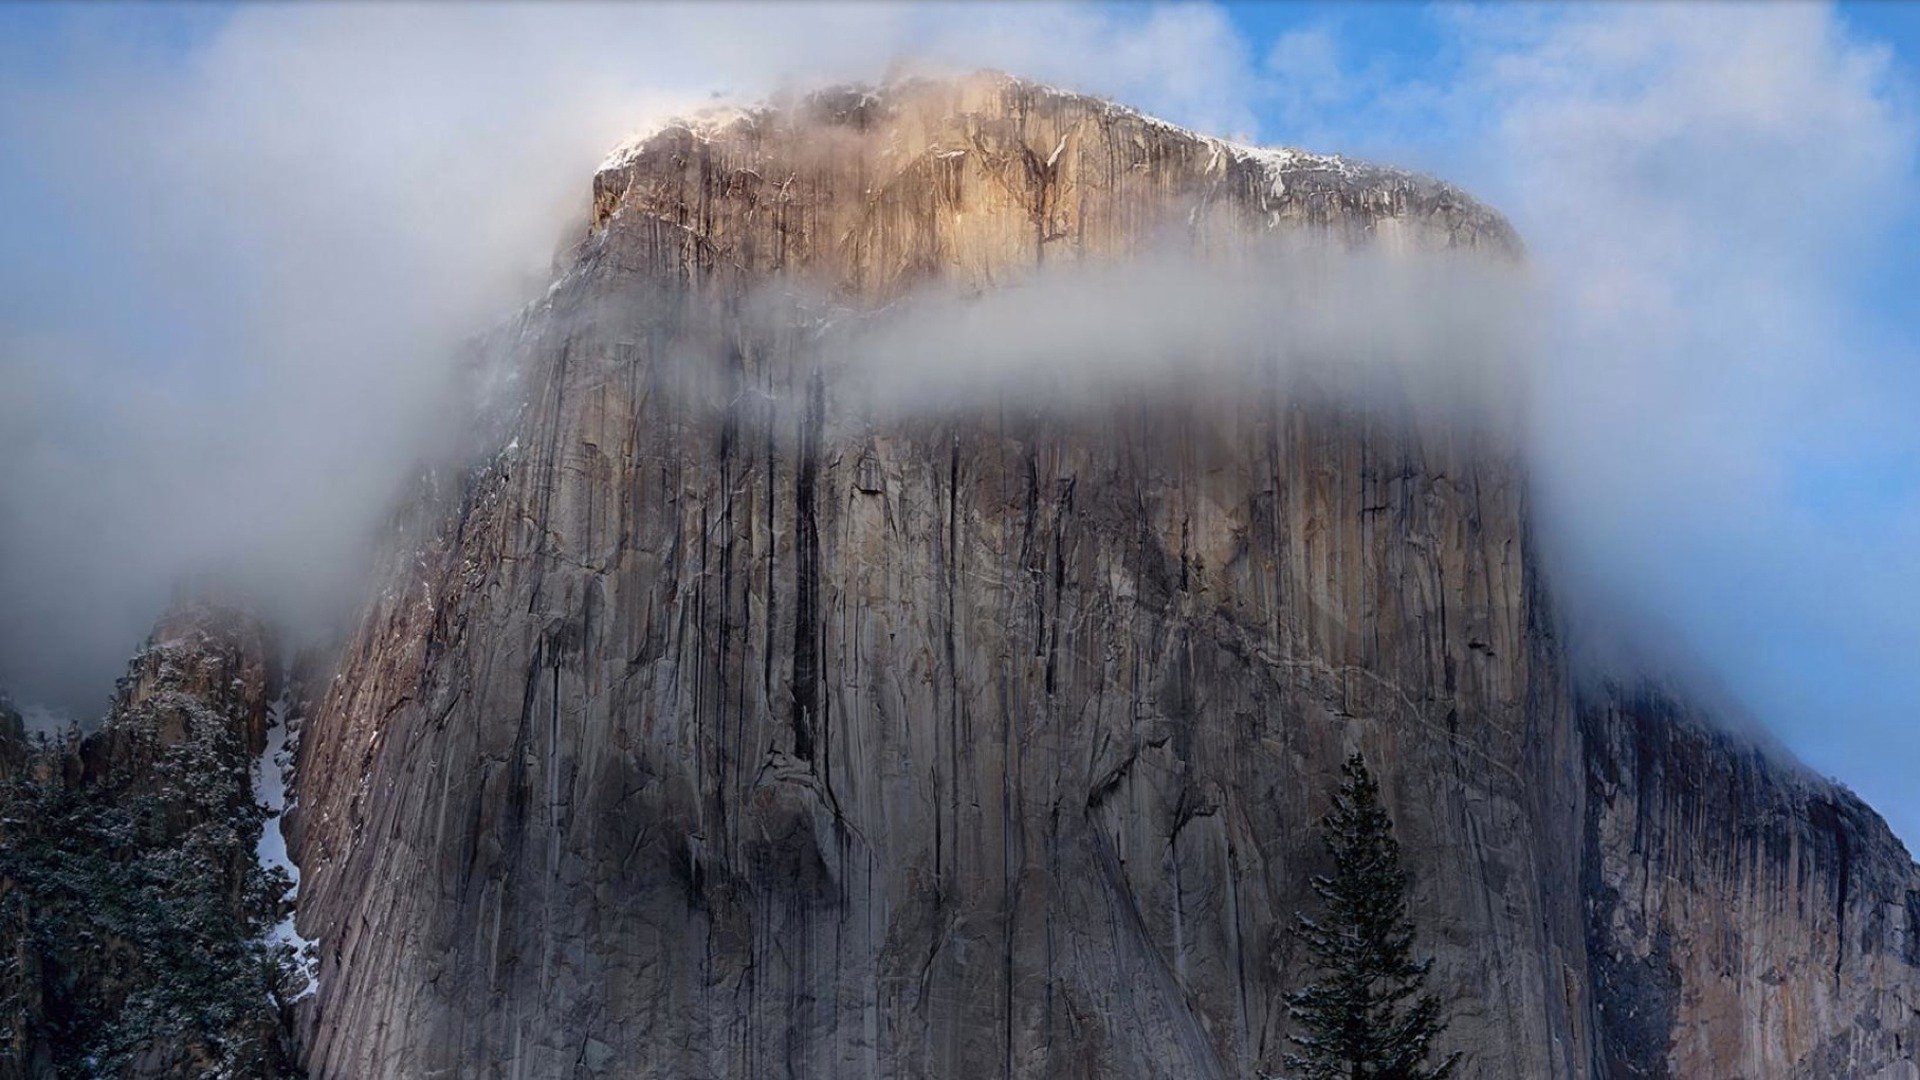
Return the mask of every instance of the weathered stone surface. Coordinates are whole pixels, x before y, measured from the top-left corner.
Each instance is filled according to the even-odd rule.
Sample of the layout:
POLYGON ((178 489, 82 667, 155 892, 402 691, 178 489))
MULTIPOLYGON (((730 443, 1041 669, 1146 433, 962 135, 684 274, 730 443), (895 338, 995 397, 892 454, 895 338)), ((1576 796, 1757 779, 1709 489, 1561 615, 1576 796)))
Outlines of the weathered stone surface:
POLYGON ((1515 252, 1505 223, 1444 184, 1312 155, 1238 150, 1091 99, 986 77, 817 96, 732 121, 674 126, 615 156, 596 178, 593 226, 564 277, 523 323, 514 362, 526 399, 494 459, 423 496, 397 538, 386 580, 302 732, 293 834, 303 874, 300 929, 322 942, 321 987, 301 1016, 315 1076, 1249 1076, 1279 1072, 1296 951, 1284 930, 1318 864, 1312 829, 1342 756, 1360 749, 1379 773, 1415 877, 1416 911, 1470 1076, 1715 1075, 1721 1038, 1748 1075, 1888 1075, 1887 1036, 1846 1037, 1859 982, 1888 1033, 1916 987, 1911 863, 1862 808, 1832 828, 1813 821, 1830 790, 1786 767, 1742 772, 1738 750, 1709 739, 1692 760, 1602 704, 1578 712, 1529 534, 1526 477, 1510 441, 1377 399, 1364 407, 1292 393, 1195 394, 1060 415, 1018 401, 906 420, 854 408, 803 326, 748 316, 757 289, 788 280, 867 312, 926 282, 985 288, 1052 260, 1119 258, 1169 241, 1221 257, 1269 229, 1354 244, 1515 252), (1747 947, 1728 957, 1684 891, 1650 892, 1633 835, 1660 835, 1668 874, 1722 827, 1670 780, 1682 766, 1735 787, 1719 809, 1780 808, 1732 826, 1756 836, 1754 861, 1694 862, 1691 895, 1739 896, 1747 947), (1791 987, 1791 1022, 1759 1010, 1780 937, 1832 935, 1836 911, 1855 940, 1777 972, 1791 987), (1849 871, 1792 845, 1839 832, 1849 871))
POLYGON ((1882 820, 1857 798, 1767 751, 1743 745, 1670 690, 1651 684, 1611 685, 1586 696, 1581 709, 1588 769, 1585 889, 1588 895, 1590 960, 1598 1022, 1611 1076, 1915 1077, 1920 1034, 1920 875, 1882 820))

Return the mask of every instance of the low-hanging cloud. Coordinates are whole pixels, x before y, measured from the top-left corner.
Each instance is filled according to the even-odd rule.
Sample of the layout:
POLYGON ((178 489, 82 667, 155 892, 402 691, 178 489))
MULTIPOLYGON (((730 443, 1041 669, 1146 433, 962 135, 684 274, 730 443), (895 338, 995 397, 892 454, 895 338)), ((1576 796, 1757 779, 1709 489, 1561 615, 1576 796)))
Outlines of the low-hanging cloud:
POLYGON ((623 135, 719 97, 753 99, 780 87, 837 78, 878 78, 902 62, 933 69, 992 64, 1130 99, 1198 125, 1247 129, 1253 116, 1231 72, 1248 70, 1225 18, 1211 9, 730 5, 608 7, 579 4, 556 9, 506 5, 240 8, 214 14, 174 10, 70 12, 66 50, 39 68, 4 77, 0 124, 10 148, 0 185, 9 203, 0 322, 0 682, 21 697, 93 711, 120 665, 182 576, 238 578, 280 615, 330 613, 349 603, 370 536, 412 463, 433 447, 458 345, 539 291, 570 223, 583 216, 593 164, 623 135))
POLYGON ((1888 241, 1901 242, 1915 202, 1915 127, 1883 49, 1855 40, 1832 9, 1783 5, 1751 10, 1604 9, 1547 29, 1485 28, 1492 91, 1507 100, 1489 144, 1504 162, 1506 202, 1529 238, 1556 305, 1534 413, 1543 502, 1568 594, 1630 626, 1669 624, 1787 743, 1871 796, 1909 836, 1920 835, 1920 806, 1911 801, 1912 766, 1920 758, 1919 683, 1911 659, 1920 655, 1920 475, 1920 382, 1887 362, 1884 315, 1869 301, 1888 241))
POLYGON ((1562 9, 1438 9, 1428 15, 1458 66, 1413 77, 1341 45, 1338 25, 1304 28, 1269 54, 1282 113, 1337 145, 1384 147, 1469 185, 1511 216, 1528 245, 1546 337, 1531 369, 1531 453, 1558 592, 1593 660, 1655 658, 1717 681, 1796 752, 1864 792, 1907 838, 1920 835, 1911 775, 1920 754, 1920 607, 1920 372, 1911 366, 1916 326, 1903 314, 1913 266, 1899 267, 1916 224, 1916 122, 1911 74, 1829 5, 1603 5, 1562 9))
POLYGON ((1255 238, 1230 258, 1167 245, 1122 263, 1061 263, 982 292, 927 287, 875 315, 852 318, 843 333, 826 335, 825 352, 845 392, 867 406, 897 415, 967 409, 1008 400, 1051 411, 1104 408, 1118 402, 1287 388, 1364 404, 1390 397, 1443 420, 1510 430, 1516 425, 1537 331, 1529 314, 1532 286, 1525 268, 1509 259, 1462 252, 1398 253, 1276 238, 1255 238))
POLYGON ((1907 837, 1920 836, 1910 777, 1919 754, 1920 608, 1920 378, 1906 361, 1916 342, 1887 276, 1914 228, 1917 144, 1911 84, 1888 49, 1855 35, 1840 10, 1821 5, 1607 5, 1546 13, 1537 10, 1445 11, 1435 17, 1461 59, 1451 84, 1415 88, 1368 81, 1369 71, 1342 72, 1350 96, 1340 121, 1394 140, 1478 189, 1514 218, 1542 280, 1549 333, 1535 371, 1532 450, 1560 594, 1587 623, 1658 643, 1637 653, 1688 649, 1793 750, 1865 793, 1907 837))

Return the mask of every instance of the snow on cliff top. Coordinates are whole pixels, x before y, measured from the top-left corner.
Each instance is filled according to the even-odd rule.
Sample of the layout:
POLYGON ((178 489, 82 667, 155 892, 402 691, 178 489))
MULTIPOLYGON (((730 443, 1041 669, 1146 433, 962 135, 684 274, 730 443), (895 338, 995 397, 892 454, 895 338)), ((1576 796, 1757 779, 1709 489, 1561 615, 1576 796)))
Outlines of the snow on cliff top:
MULTIPOLYGON (((1150 127, 1204 144, 1214 149, 1216 165, 1228 161, 1254 163, 1275 179, 1277 191, 1284 186, 1282 173, 1304 171, 1330 172, 1345 178, 1355 176, 1362 168, 1339 155, 1315 153, 1293 147, 1260 147, 1207 135, 1103 98, 997 72, 979 72, 970 78, 991 79, 1058 97, 1093 103, 1110 113, 1131 116, 1150 127)), ((734 124, 773 107, 766 102, 754 107, 718 103, 663 121, 644 125, 618 142, 600 163, 597 172, 619 169, 630 163, 652 139, 667 131, 684 130, 703 141, 709 141, 734 124)), ((863 91, 863 101, 878 100, 880 95, 923 79, 889 84, 877 92, 863 91)), ((1382 174, 1398 174, 1398 170, 1366 166, 1363 171, 1382 174)), ((835 90, 862 89, 847 86, 835 90)))
MULTIPOLYGON (((1237 166, 1251 168, 1264 183, 1264 196, 1278 201, 1302 184, 1320 188, 1353 186, 1416 191, 1451 201, 1515 243, 1510 227, 1498 213, 1454 185, 1425 174, 1295 147, 1262 147, 1204 134, 1108 99, 994 71, 981 71, 957 78, 907 77, 873 88, 856 85, 833 86, 793 100, 804 102, 830 101, 836 109, 860 109, 909 91, 916 86, 972 83, 997 88, 1016 88, 1032 94, 1069 101, 1112 117, 1126 117, 1151 129, 1204 147, 1211 153, 1205 171, 1218 176, 1237 166)), ((791 106, 784 100, 769 100, 750 107, 718 103, 660 123, 650 124, 619 142, 595 172, 617 171, 630 165, 656 137, 671 131, 684 131, 701 141, 711 141, 738 123, 749 123, 791 106)), ((1052 152, 1056 157, 1066 145, 1064 139, 1052 152)))
POLYGON ((751 115, 752 111, 744 107, 730 104, 718 104, 705 107, 688 114, 642 127, 621 140, 607 155, 595 171, 602 172, 624 167, 643 149, 647 142, 665 131, 684 129, 703 141, 709 140, 730 125, 751 115))

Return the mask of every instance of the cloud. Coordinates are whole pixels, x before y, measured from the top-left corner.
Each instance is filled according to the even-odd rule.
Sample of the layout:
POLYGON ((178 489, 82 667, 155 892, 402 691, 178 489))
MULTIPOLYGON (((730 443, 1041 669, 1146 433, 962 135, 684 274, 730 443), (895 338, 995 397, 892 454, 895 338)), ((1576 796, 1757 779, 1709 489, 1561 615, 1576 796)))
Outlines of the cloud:
POLYGON ((1289 30, 1280 34, 1268 49, 1264 67, 1273 76, 1272 91, 1276 109, 1290 130, 1310 129, 1315 123, 1317 111, 1354 95, 1356 91, 1344 60, 1339 40, 1335 33, 1322 26, 1289 30))
POLYGON ((189 18, 168 10, 73 10, 43 56, 0 79, 0 129, 10 149, 0 175, 11 235, 0 242, 0 418, 6 461, 0 477, 0 681, 23 697, 90 709, 183 574, 247 578, 269 607, 306 615, 347 602, 367 541, 411 463, 432 446, 452 358, 461 342, 539 291, 568 225, 584 211, 593 164, 624 134, 717 96, 752 99, 784 85, 885 76, 889 69, 997 66, 1125 98, 1195 124, 1243 130, 1252 126, 1246 50, 1217 9, 879 5, 248 6, 189 18))
POLYGON ((1229 255, 1214 247, 1202 253, 1169 243, 1120 265, 1054 264, 983 294, 928 288, 827 335, 825 352, 846 398, 893 415, 968 410, 1010 402, 1055 413, 1108 408, 1117 402, 1167 402, 1204 394, 1204 400, 1254 393, 1408 405, 1424 420, 1486 427, 1504 436, 1514 429, 1535 332, 1525 310, 1532 291, 1521 266, 1469 253, 1395 254, 1277 238, 1254 238, 1229 255))
POLYGON ((1604 606, 1623 635, 1667 625, 1791 746, 1873 798, 1908 836, 1920 836, 1909 777, 1920 752, 1920 679, 1911 662, 1920 652, 1920 499, 1920 381, 1888 359, 1888 343, 1905 332, 1872 297, 1915 206, 1915 120, 1887 48, 1855 39, 1835 9, 1792 4, 1751 8, 1605 5, 1551 19, 1463 17, 1459 27, 1479 75, 1457 86, 1450 131, 1478 132, 1484 186, 1515 219, 1548 283, 1554 328, 1536 386, 1534 451, 1563 594, 1590 615, 1604 606))
POLYGON ((1546 341, 1533 369, 1531 452, 1558 594, 1598 656, 1690 654, 1801 756, 1859 789, 1908 837, 1920 837, 1920 805, 1911 792, 1912 763, 1920 760, 1920 606, 1920 374, 1906 361, 1920 341, 1905 305, 1916 265, 1907 251, 1920 194, 1912 78, 1886 46, 1860 38, 1831 5, 1623 5, 1429 8, 1420 28, 1436 57, 1424 67, 1354 44, 1344 21, 1282 37, 1268 57, 1269 95, 1313 138, 1437 170, 1500 207, 1516 224, 1540 278, 1546 341))

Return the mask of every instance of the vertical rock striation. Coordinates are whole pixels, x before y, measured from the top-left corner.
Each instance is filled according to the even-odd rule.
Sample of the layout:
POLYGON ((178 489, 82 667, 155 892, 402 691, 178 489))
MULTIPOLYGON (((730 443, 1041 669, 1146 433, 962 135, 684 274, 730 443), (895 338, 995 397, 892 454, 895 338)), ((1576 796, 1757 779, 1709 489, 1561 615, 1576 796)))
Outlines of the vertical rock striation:
POLYGON ((860 407, 805 320, 763 314, 769 287, 820 295, 835 318, 862 318, 923 285, 986 289, 1050 263, 1123 258, 1168 243, 1225 260, 1263 233, 1395 249, 1518 252, 1505 223, 1445 184, 1331 158, 1233 147, 1098 101, 996 76, 820 94, 759 112, 674 125, 618 152, 595 177, 592 225, 567 273, 519 325, 513 365, 525 398, 494 458, 422 497, 394 549, 386 580, 302 731, 292 838, 303 874, 299 929, 321 943, 320 987, 301 1013, 309 1067, 315 1076, 1254 1076, 1279 1072, 1297 950, 1284 931, 1319 863, 1312 828, 1342 756, 1359 749, 1379 773, 1414 875, 1417 916, 1471 1076, 1694 1075, 1724 1052, 1748 1075, 1888 1075, 1914 1033, 1913 867, 1875 818, 1845 796, 1622 697, 1577 706, 1529 533, 1526 474, 1503 432, 1449 424, 1390 396, 1358 404, 1272 385, 1220 399, 1197 393, 1064 414, 1014 400, 908 417, 860 407), (1747 855, 1705 847, 1739 829, 1747 855))
POLYGON ((1626 1077, 1917 1077, 1920 1040, 1920 874, 1884 822, 1856 797, 1763 749, 1740 744, 1673 690, 1645 683, 1610 684, 1582 697, 1588 771, 1585 888, 1594 997, 1608 1075, 1626 1077))

